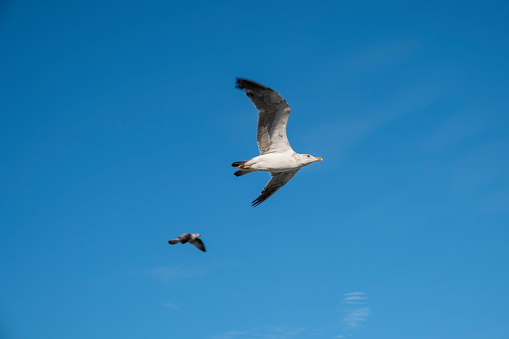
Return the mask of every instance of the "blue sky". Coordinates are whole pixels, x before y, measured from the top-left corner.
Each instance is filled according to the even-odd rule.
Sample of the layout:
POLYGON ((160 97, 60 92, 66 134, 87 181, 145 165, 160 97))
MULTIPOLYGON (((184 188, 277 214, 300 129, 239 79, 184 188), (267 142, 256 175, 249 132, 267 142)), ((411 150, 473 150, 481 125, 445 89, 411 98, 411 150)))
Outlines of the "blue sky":
POLYGON ((507 262, 509 255, 509 84, 508 3, 503 1, 365 1, 149 2, 135 1, 39 2, 10 0, 0 4, 0 111, 0 190, 0 255, 2 259, 0 286, 0 337, 11 338, 204 338, 212 339, 325 338, 507 338, 509 334, 509 277, 507 262), (270 177, 263 172, 235 178, 230 163, 258 155, 255 139, 256 110, 245 95, 233 87, 236 76, 256 80, 278 91, 293 108, 287 131, 294 150, 325 158, 305 168, 286 186, 257 208, 250 206, 270 177), (166 241, 185 232, 200 232, 208 250, 205 254, 188 245, 169 246, 166 241))

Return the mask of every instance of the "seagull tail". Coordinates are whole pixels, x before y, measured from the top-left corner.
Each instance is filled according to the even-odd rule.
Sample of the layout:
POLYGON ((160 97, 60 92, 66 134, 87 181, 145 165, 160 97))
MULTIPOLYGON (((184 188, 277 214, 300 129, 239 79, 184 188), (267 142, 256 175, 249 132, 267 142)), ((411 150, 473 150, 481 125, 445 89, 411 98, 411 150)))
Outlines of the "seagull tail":
POLYGON ((170 240, 167 242, 171 245, 174 245, 179 243, 181 241, 177 240, 170 240))
POLYGON ((232 163, 232 167, 237 167, 243 165, 249 161, 240 161, 232 163))

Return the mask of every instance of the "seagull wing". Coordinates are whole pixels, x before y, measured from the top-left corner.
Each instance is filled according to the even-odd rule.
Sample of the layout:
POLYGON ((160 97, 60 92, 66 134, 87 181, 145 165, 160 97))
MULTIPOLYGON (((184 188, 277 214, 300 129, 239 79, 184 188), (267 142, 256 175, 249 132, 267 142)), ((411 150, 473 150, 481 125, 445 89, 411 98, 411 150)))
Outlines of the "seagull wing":
POLYGON ((193 245, 199 249, 205 252, 206 252, 205 246, 204 245, 202 241, 198 238, 195 239, 188 242, 193 245))
POLYGON ((264 188, 258 198, 252 202, 252 206, 255 207, 257 206, 267 199, 283 186, 290 180, 291 180, 298 170, 293 170, 295 171, 291 171, 271 173, 272 178, 271 179, 264 188))
POLYGON ((291 149, 286 132, 286 128, 291 109, 287 102, 275 91, 263 85, 249 80, 237 78, 236 87, 244 91, 259 111, 258 117, 257 138, 258 147, 261 154, 283 152, 291 149))

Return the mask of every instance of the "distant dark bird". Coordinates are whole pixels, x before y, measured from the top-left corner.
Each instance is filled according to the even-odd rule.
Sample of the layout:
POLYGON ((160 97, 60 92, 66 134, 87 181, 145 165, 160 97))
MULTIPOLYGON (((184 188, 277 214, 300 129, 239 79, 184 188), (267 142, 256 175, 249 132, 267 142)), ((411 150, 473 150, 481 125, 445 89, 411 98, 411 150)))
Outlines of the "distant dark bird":
POLYGON ((168 242, 170 245, 174 245, 180 243, 184 244, 188 242, 204 252, 206 252, 205 246, 204 245, 202 241, 198 238, 201 235, 197 233, 192 234, 188 233, 184 233, 177 238, 173 240, 169 240, 168 242))
POLYGON ((257 139, 260 156, 255 157, 250 160, 234 162, 232 166, 240 169, 233 174, 240 176, 256 171, 268 171, 271 175, 271 179, 264 188, 260 195, 252 202, 252 206, 256 206, 267 199, 289 181, 297 172, 301 168, 315 161, 321 161, 324 159, 305 154, 299 154, 293 151, 287 138, 286 132, 286 128, 291 109, 285 100, 275 91, 263 85, 249 80, 237 78, 236 83, 236 88, 243 90, 254 104, 259 111, 258 116, 257 139))

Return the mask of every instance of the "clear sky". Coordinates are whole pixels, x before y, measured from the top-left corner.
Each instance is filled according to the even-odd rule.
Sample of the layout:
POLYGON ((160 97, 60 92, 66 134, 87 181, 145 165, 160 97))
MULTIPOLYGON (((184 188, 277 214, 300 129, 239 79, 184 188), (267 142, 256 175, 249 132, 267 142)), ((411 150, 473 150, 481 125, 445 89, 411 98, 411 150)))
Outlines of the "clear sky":
POLYGON ((0 191, 0 338, 187 338, 228 339, 309 338, 468 339, 509 337, 509 43, 508 1, 84 1, 37 1, 7 0, 0 3, 0 191), (301 170, 284 188, 255 209, 250 206, 270 177, 264 172, 235 178, 230 163, 256 156, 256 110, 243 92, 233 88, 236 76, 252 79, 278 91, 293 108, 287 131, 293 150, 325 158, 301 170), (185 232, 200 232, 207 249, 206 254, 189 245, 168 246, 167 241, 185 232))

